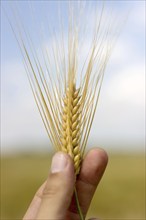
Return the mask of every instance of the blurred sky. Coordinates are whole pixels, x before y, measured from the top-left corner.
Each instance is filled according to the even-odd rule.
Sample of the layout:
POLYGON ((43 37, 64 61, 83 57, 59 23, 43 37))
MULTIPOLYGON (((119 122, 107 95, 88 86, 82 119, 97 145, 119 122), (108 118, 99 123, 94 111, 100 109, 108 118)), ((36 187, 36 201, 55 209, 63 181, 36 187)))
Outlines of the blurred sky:
MULTIPOLYGON (((89 145, 100 146, 106 149, 110 148, 118 150, 129 150, 131 151, 144 150, 145 132, 145 1, 129 1, 113 1, 117 14, 124 11, 123 16, 128 12, 128 17, 117 42, 108 65, 96 114, 89 140, 89 145)), ((46 149, 50 149, 50 144, 44 126, 42 122, 35 103, 33 97, 24 69, 21 55, 7 19, 2 8, 1 21, 1 136, 2 152, 11 152, 24 150, 23 145, 26 151, 30 149, 36 151, 42 146, 41 150, 46 149)), ((29 22, 31 18, 28 15, 28 9, 23 1, 19 6, 23 12, 25 17, 25 21, 29 29, 29 22)), ((10 7, 10 1, 2 1, 3 6, 9 13, 10 7)), ((50 16, 54 16, 55 10, 55 3, 50 3, 51 12, 50 16)), ((37 12, 39 6, 37 2, 35 6, 37 12)), ((39 18, 43 12, 43 8, 38 17, 39 18)))

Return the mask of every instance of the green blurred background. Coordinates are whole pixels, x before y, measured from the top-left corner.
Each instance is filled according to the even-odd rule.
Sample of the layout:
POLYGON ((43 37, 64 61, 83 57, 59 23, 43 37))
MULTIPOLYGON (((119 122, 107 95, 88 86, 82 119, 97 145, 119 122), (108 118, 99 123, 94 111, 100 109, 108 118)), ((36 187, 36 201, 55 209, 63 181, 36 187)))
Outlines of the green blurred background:
MULTIPOLYGON (((109 152, 109 161, 107 169, 99 186, 92 201, 92 203, 88 213, 88 217, 99 217, 102 219, 135 219, 140 220, 145 219, 145 161, 144 154, 136 153, 138 154, 126 153, 115 153, 109 152)), ((44 154, 28 154, 16 154, 9 156, 3 156, 1 162, 1 194, 1 200, 2 204, 1 209, 1 220, 10 219, 21 219, 25 212, 36 191, 46 178, 48 174, 50 165, 51 159, 52 154, 48 153, 44 154)))

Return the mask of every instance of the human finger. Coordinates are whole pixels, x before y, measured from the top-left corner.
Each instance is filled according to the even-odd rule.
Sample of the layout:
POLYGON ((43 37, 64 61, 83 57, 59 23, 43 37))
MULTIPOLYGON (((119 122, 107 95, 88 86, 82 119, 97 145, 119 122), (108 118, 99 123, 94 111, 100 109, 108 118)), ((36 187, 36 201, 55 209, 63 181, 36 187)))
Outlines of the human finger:
POLYGON ((46 181, 45 181, 38 190, 35 195, 30 205, 29 204, 29 208, 28 208, 26 213, 25 214, 23 218, 23 220, 32 220, 36 219, 36 216, 39 208, 41 204, 42 197, 43 191, 45 187, 46 183, 46 181))
MULTIPOLYGON (((108 160, 108 158, 107 153, 103 150, 99 148, 95 148, 95 149, 90 150, 85 157, 85 159, 83 160, 80 173, 77 179, 76 186, 78 197, 80 205, 82 211, 84 216, 86 216, 87 210, 88 212, 89 207, 97 186, 99 183, 105 170, 108 160)), ((75 197, 74 195, 69 209, 69 214, 71 219, 74 220, 78 220, 79 218, 78 212, 75 199, 75 197)))
POLYGON ((43 191, 41 204, 39 209, 37 215, 36 219, 65 219, 66 213, 66 212, 71 201, 72 196, 74 187, 75 181, 74 167, 72 159, 65 153, 57 152, 53 158, 51 168, 51 172, 47 180, 45 187, 43 191))

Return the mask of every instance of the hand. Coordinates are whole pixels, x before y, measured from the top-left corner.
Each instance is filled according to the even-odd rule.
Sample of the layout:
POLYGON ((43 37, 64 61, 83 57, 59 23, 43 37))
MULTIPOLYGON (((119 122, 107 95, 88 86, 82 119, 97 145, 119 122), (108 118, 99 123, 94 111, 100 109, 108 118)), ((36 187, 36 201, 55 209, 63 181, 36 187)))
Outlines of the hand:
MULTIPOLYGON (((24 220, 32 220, 37 219, 44 220, 42 219, 53 220, 80 220, 78 213, 75 198, 73 194, 74 190, 75 178, 73 162, 71 158, 65 153, 58 152, 54 156, 52 160, 51 171, 46 182, 39 189, 33 199, 23 219, 24 220)), ((83 160, 81 168, 80 173, 77 177, 76 183, 76 187, 80 206, 84 216, 86 216, 88 209, 97 186, 103 174, 107 164, 108 158, 107 154, 101 149, 96 148, 89 151, 83 160)))

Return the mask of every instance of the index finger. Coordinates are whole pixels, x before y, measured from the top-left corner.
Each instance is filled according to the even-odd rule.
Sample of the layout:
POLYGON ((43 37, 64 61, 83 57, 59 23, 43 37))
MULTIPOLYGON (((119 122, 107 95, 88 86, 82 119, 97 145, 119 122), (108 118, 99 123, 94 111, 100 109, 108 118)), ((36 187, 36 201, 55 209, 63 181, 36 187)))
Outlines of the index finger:
MULTIPOLYGON (((79 201, 81 210, 82 210, 84 216, 86 216, 88 209, 94 194, 97 186, 99 183, 105 170, 108 160, 108 158, 107 153, 103 150, 99 148, 95 148, 95 149, 90 150, 85 157, 85 158, 82 163, 81 170, 79 175, 77 178, 76 187, 79 201)), ((79 217, 75 199, 74 195, 72 201, 70 208, 69 209, 69 214, 71 218, 76 220, 80 218, 79 217)))

